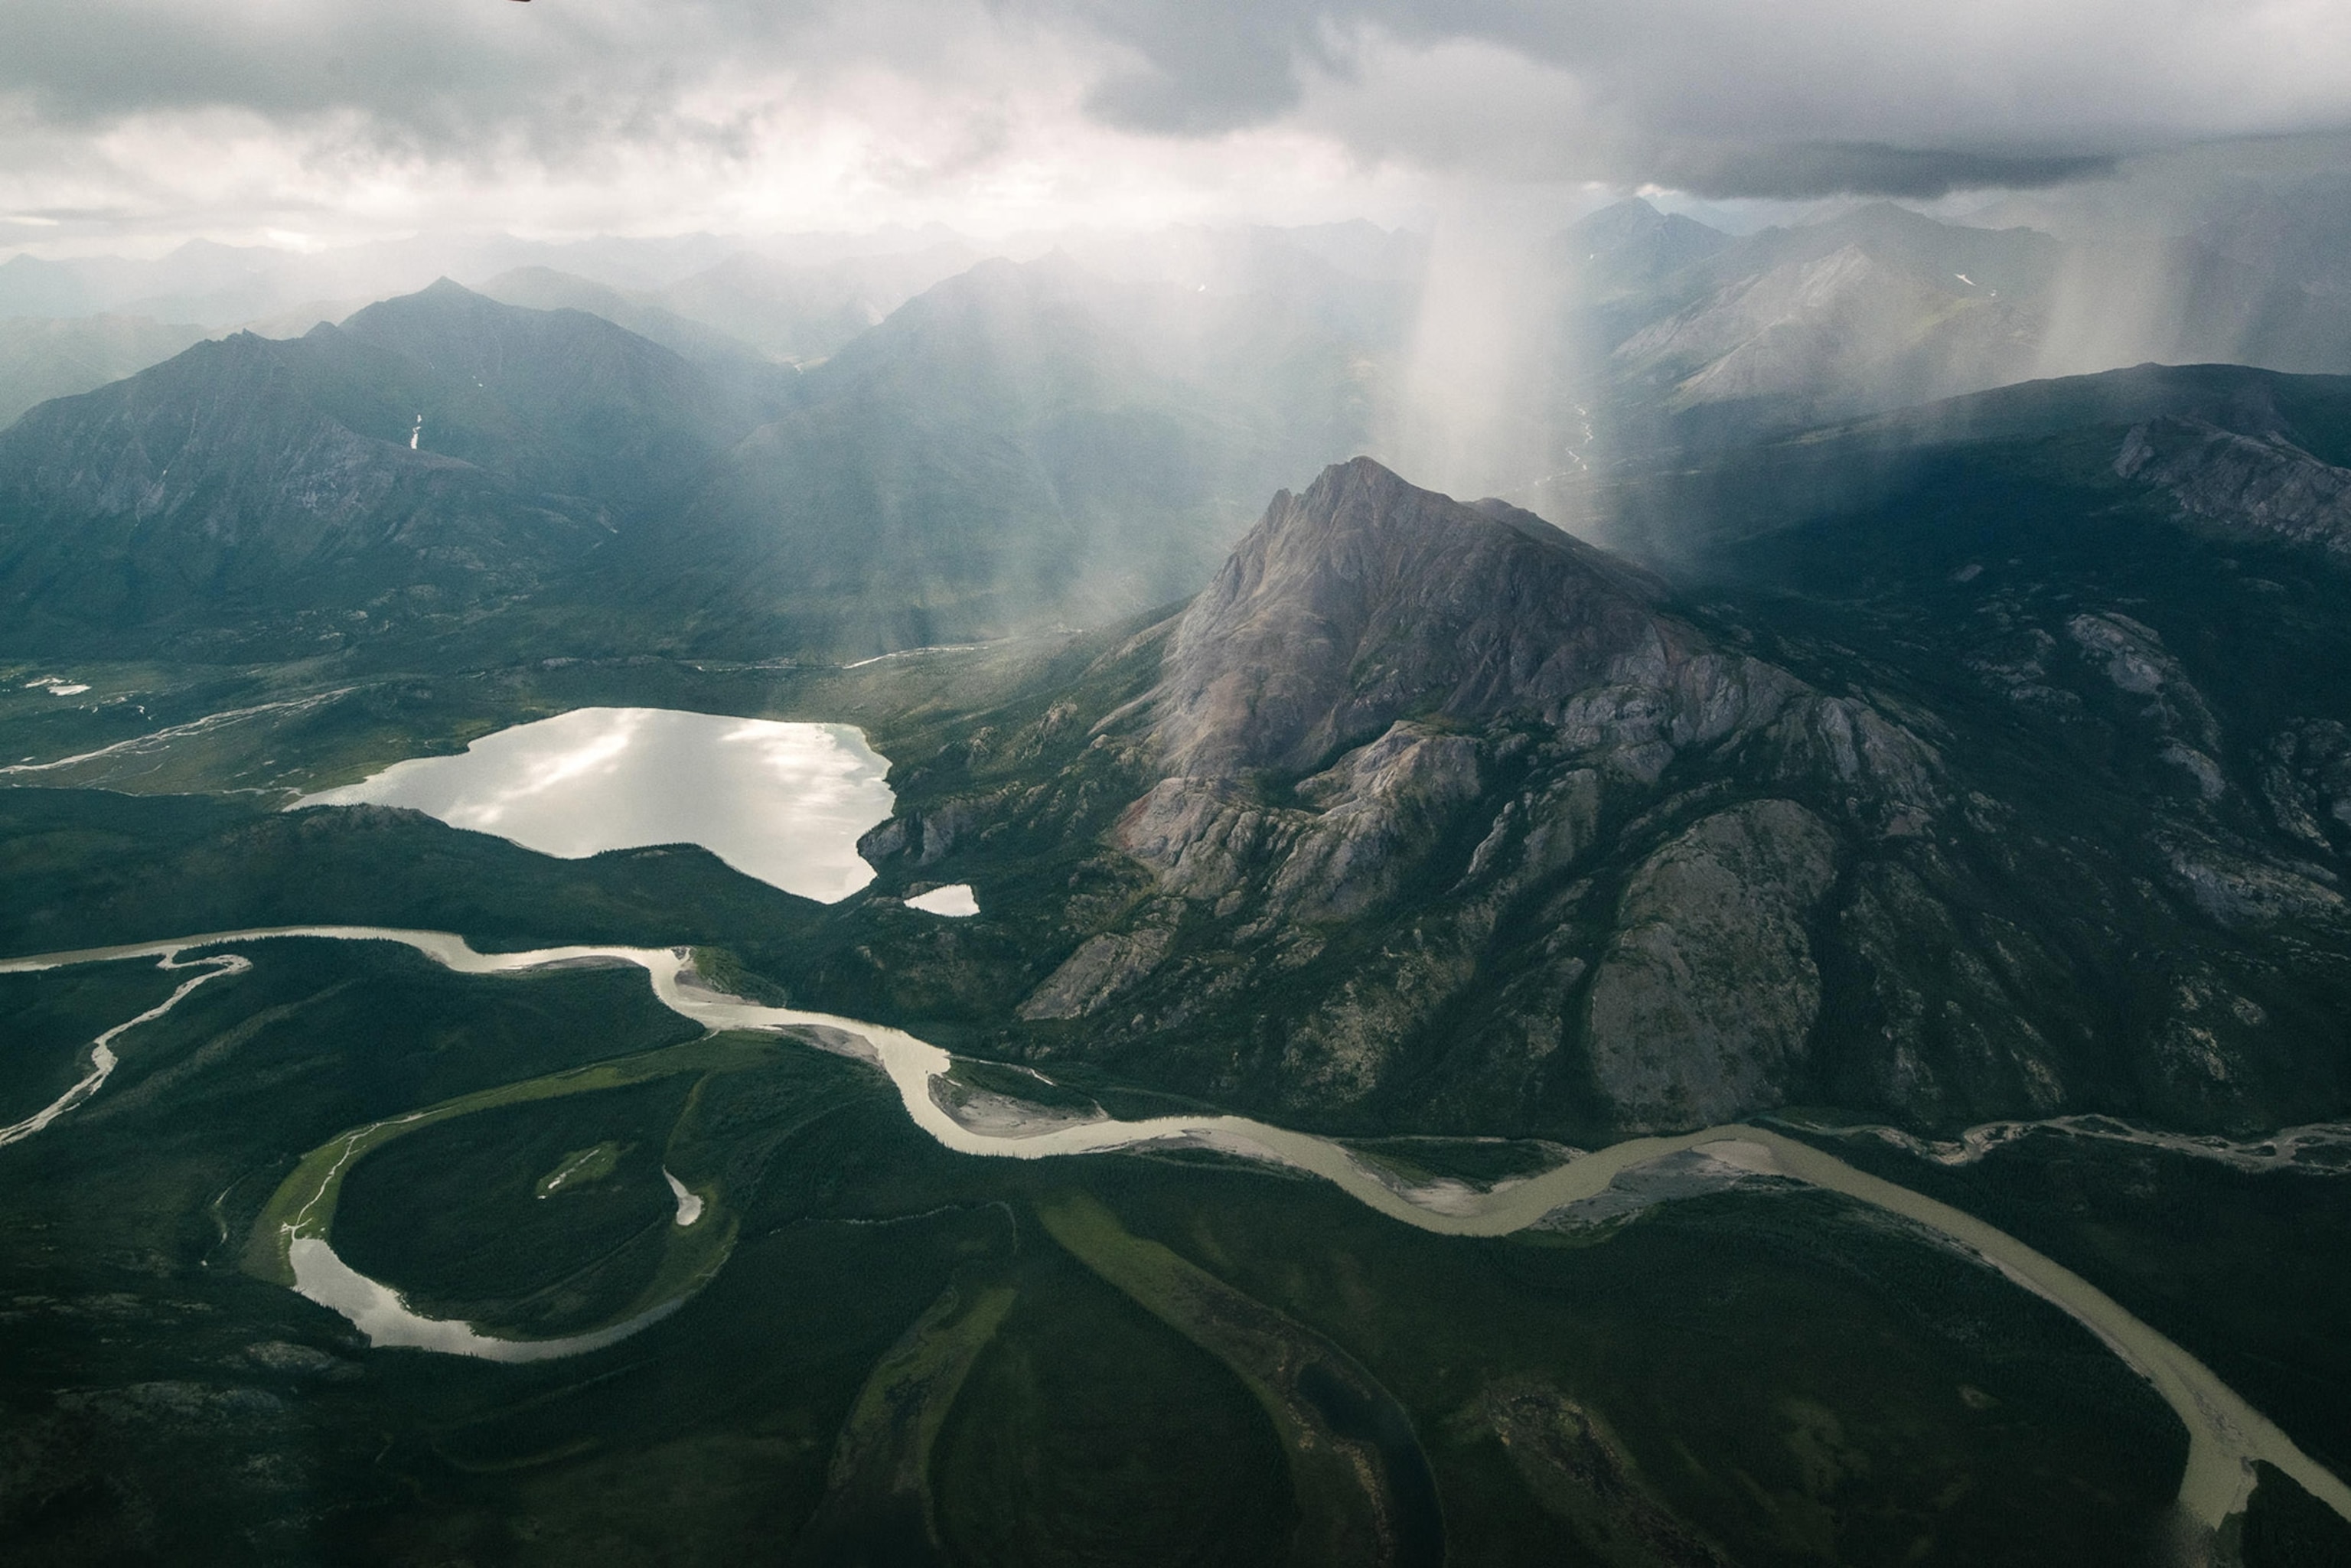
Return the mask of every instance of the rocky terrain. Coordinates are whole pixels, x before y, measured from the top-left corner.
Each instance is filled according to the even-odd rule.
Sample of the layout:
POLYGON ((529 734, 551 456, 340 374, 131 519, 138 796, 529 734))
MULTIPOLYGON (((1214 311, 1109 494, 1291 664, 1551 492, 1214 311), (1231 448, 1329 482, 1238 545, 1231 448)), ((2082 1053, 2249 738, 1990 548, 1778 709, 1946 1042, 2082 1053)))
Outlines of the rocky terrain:
MULTIPOLYGON (((1499 503, 1456 504, 1360 459, 1280 497, 1186 612, 1108 651, 1082 678, 975 722, 938 758, 893 776, 902 810, 866 841, 883 882, 973 880, 1019 945, 963 972, 992 1050, 1329 1124, 1583 1135, 1700 1124, 1793 1103, 1834 1104, 1925 1126, 2096 1109, 2201 1127, 2259 1125, 2340 1113, 2339 1007, 2351 985, 2351 925, 2339 888, 2350 764, 2339 716, 2241 733, 2137 595, 1969 593, 1963 644, 1921 656, 1827 642, 1804 611, 1774 597, 1701 598, 1499 503)), ((1959 565, 1935 575, 1941 593, 1991 580, 1959 565)), ((2172 527, 2179 550, 2210 548, 2196 528, 2172 527)))
POLYGON ((2268 533, 2293 543, 2319 547, 2339 558, 2351 557, 2351 470, 2327 464, 2277 434, 2248 436, 2192 417, 2167 416, 2133 426, 2114 461, 2116 476, 2157 486, 2168 494, 2184 514, 2219 528, 2256 534, 2268 533))

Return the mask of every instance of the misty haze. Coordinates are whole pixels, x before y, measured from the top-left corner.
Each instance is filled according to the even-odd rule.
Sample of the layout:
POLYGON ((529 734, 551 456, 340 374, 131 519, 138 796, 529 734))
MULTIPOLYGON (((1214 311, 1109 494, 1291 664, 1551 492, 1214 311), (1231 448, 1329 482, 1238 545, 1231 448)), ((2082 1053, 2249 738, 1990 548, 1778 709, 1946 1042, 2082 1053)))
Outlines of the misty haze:
POLYGON ((2351 1563, 2351 9, 2299 5, 1885 6, 1062 0, 428 0, 395 10, 101 0, 0 13, 0 1560, 27 1563, 1094 1565, 2022 1563, 2283 1568, 2351 1563))

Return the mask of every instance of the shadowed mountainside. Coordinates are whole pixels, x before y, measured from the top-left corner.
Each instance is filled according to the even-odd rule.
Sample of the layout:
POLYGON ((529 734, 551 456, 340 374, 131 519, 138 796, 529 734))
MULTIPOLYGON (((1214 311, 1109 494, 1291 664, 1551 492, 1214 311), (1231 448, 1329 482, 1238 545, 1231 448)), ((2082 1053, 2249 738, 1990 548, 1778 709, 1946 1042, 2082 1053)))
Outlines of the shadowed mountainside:
POLYGON ((726 444, 755 423, 756 411, 730 404, 678 356, 585 313, 517 311, 444 282, 285 343, 237 333, 93 392, 41 405, 0 436, 0 591, 14 643, 70 646, 101 638, 118 649, 193 637, 202 644, 279 650, 414 618, 444 627, 535 591, 632 527, 680 503, 726 444))
POLYGON ((1059 257, 1026 266, 993 262, 927 293, 809 373, 733 355, 688 359, 586 311, 521 309, 443 282, 283 343, 239 333, 94 393, 42 406, 0 440, 0 603, 13 606, 5 641, 30 653, 105 646, 277 656, 348 639, 431 636, 473 658, 648 650, 854 656, 1115 618, 1195 590, 1278 478, 1360 444, 1369 413, 1354 337, 1289 298, 1109 283, 1059 257))
POLYGON ((632 591, 647 594, 688 637, 758 625, 774 646, 829 648, 861 655, 912 645, 978 640, 1058 623, 1099 623, 1196 590, 1245 523, 1247 507, 1287 473, 1324 461, 1362 441, 1366 402, 1347 392, 1351 340, 1273 298, 1217 297, 1105 281, 1059 256, 1028 265, 991 261, 921 296, 804 377, 799 405, 746 440, 669 537, 658 566, 630 564, 632 591))

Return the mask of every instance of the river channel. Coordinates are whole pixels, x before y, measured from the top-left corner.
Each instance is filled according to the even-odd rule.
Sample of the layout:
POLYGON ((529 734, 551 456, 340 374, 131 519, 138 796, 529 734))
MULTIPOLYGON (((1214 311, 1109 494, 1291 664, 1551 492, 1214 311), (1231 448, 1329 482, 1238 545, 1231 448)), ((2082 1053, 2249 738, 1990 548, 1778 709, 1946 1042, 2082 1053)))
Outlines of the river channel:
MULTIPOLYGON (((452 933, 368 927, 309 926, 247 930, 0 961, 0 972, 24 972, 148 956, 176 967, 185 952, 291 937, 400 943, 460 974, 512 975, 551 965, 601 961, 643 967, 664 1005, 712 1031, 819 1026, 853 1038, 892 1082, 908 1117, 946 1147, 968 1155, 1035 1159, 1181 1144, 1291 1167, 1328 1180, 1355 1199, 1397 1221, 1444 1235, 1498 1237, 1528 1228, 1560 1207, 1596 1197, 1625 1171, 1692 1149, 1729 1164, 1807 1183, 1886 1209, 1960 1247, 2082 1322, 2161 1396, 2186 1425, 2191 1442, 2179 1500, 2185 1513, 2210 1529, 2244 1506, 2260 1460, 2274 1465, 2348 1521, 2351 1487, 2316 1462, 2199 1362, 2072 1270, 1966 1213, 1859 1170, 1813 1146, 1764 1127, 1736 1124, 1669 1136, 1632 1139, 1572 1159, 1541 1174, 1476 1193, 1450 1184, 1438 1194, 1398 1186, 1334 1141, 1232 1115, 992 1121, 983 1128, 956 1119, 935 1091, 954 1063, 946 1051, 904 1031, 835 1015, 756 1004, 702 985, 684 949, 584 946, 485 956, 452 933)), ((299 1237, 287 1226, 297 1290, 349 1318, 379 1345, 400 1344, 505 1360, 538 1359, 600 1349, 676 1307, 671 1301, 625 1323, 566 1341, 496 1340, 465 1324, 419 1318, 389 1287, 348 1269, 323 1237, 299 1237)))

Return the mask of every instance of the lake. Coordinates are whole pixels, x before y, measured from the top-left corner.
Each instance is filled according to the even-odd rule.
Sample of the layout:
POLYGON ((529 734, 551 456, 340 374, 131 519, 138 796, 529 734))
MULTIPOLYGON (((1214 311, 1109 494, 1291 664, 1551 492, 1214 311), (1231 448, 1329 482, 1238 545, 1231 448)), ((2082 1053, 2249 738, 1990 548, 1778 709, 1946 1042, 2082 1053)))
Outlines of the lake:
POLYGON ((875 873, 855 851, 859 836, 889 817, 895 798, 884 781, 889 765, 852 726, 747 719, 657 708, 590 707, 496 732, 474 741, 463 755, 407 759, 358 783, 304 796, 290 808, 375 804, 414 809, 455 827, 490 833, 553 857, 580 858, 610 850, 670 843, 699 844, 747 875, 816 901, 833 903, 864 887, 875 873))

